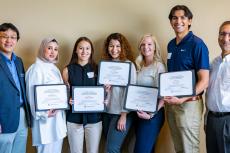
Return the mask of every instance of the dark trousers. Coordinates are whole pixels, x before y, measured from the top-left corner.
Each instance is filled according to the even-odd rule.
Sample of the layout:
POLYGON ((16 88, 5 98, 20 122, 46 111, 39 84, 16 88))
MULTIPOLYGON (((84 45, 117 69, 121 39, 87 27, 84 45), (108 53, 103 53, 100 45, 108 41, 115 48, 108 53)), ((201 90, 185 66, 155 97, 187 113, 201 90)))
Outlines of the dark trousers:
POLYGON ((208 115, 207 119, 206 132, 206 141, 207 153, 230 153, 230 115, 226 115, 220 116, 215 115, 209 112, 208 115))
POLYGON ((138 118, 137 120, 136 129, 136 140, 134 153, 149 153, 154 152, 155 148, 156 141, 164 122, 164 109, 162 108, 152 119, 148 120, 138 118))

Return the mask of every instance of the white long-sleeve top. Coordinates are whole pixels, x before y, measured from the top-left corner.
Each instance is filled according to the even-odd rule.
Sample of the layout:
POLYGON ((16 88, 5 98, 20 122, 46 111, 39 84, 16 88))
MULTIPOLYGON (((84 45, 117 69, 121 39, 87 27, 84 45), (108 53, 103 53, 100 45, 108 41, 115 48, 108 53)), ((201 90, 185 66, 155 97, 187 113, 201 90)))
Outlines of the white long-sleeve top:
POLYGON ((221 55, 214 59, 210 68, 210 73, 209 86, 206 93, 206 99, 208 111, 209 110, 216 112, 230 112, 230 54, 229 54, 222 59, 221 55))
POLYGON ((64 110, 58 110, 56 115, 53 117, 48 117, 48 111, 35 111, 34 90, 34 85, 51 84, 58 84, 63 83, 63 82, 59 69, 52 63, 45 62, 37 58, 35 63, 29 67, 28 71, 26 73, 26 81, 27 97, 30 104, 33 119, 32 136, 33 146, 37 146, 41 144, 47 144, 62 139, 66 136, 66 119, 64 110))

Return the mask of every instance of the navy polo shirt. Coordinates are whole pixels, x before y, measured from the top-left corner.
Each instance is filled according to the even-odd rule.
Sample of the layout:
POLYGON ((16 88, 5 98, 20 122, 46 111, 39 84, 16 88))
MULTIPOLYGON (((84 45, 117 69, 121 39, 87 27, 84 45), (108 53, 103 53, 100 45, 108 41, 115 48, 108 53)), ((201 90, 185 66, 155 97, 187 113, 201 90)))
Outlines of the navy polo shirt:
POLYGON ((179 44, 176 44, 176 38, 175 38, 169 42, 168 47, 168 58, 167 62, 168 72, 178 71, 189 70, 195 70, 195 76, 197 81, 197 72, 201 69, 209 69, 209 54, 208 49, 204 42, 198 37, 196 36, 190 31, 181 41, 179 44))

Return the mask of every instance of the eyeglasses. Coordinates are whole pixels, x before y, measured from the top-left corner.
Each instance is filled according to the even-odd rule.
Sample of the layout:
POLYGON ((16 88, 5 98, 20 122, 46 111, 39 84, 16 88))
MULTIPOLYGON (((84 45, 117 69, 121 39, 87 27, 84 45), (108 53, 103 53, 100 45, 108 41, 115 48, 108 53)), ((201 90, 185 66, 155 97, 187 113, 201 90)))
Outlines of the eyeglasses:
POLYGON ((17 40, 17 36, 12 36, 0 35, 0 39, 1 38, 5 40, 9 39, 13 40, 17 40))
POLYGON ((220 37, 222 38, 226 36, 230 37, 230 33, 228 32, 220 32, 219 34, 219 38, 220 37))

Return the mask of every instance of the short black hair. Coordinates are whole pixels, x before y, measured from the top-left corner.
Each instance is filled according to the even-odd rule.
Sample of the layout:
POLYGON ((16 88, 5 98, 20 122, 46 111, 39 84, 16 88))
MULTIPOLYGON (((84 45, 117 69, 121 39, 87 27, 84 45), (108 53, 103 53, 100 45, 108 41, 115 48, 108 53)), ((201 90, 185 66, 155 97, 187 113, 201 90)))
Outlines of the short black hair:
POLYGON ((173 16, 175 12, 175 11, 182 10, 184 11, 184 15, 187 17, 189 18, 187 19, 192 19, 193 18, 193 14, 192 13, 188 7, 184 5, 177 5, 173 7, 170 12, 169 17, 168 15, 169 20, 172 20, 173 16))
POLYGON ((17 40, 21 39, 20 38, 19 30, 18 30, 16 26, 11 23, 4 23, 0 25, 0 31, 4 31, 2 32, 9 30, 10 29, 16 32, 17 34, 17 40))
POLYGON ((228 21, 224 21, 219 28, 219 34, 221 30, 225 25, 230 25, 230 20, 228 21))

